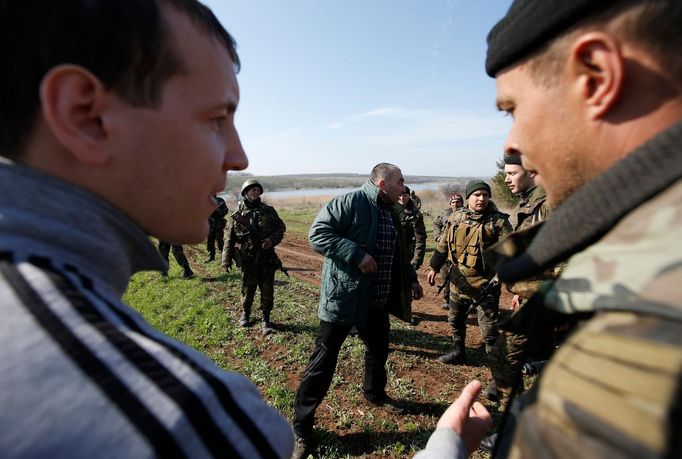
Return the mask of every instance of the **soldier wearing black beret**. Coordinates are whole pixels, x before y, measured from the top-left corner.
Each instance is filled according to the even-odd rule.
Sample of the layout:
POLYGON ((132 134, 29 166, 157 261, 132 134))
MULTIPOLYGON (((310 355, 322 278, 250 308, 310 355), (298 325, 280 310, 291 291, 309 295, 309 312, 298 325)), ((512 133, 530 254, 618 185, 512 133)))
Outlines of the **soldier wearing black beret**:
MULTIPOLYGON (((496 268, 502 282, 524 280, 559 262, 568 262, 559 279, 543 287, 527 306, 539 324, 549 310, 585 321, 552 356, 529 395, 516 402, 497 442, 495 457, 611 457, 648 458, 679 457, 682 446, 682 295, 682 127, 682 4, 679 0, 516 0, 488 37, 487 73, 496 79, 498 108, 513 115, 513 126, 503 148, 506 154, 520 155, 525 169, 534 172, 536 183, 547 191, 549 203, 558 208, 539 230, 528 247, 505 253, 496 268)), ((482 386, 473 381, 442 417, 426 448, 417 458, 461 457, 474 451, 491 422, 485 407, 474 402, 482 386)))

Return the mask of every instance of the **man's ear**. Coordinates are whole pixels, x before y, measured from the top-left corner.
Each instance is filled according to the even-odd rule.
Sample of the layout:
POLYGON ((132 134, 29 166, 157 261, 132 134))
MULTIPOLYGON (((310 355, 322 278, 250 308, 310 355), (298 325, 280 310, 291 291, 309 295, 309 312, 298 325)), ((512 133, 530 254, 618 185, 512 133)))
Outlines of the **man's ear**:
POLYGON ((569 66, 579 95, 587 108, 590 119, 597 119, 601 118, 615 105, 621 94, 624 82, 624 59, 619 42, 610 34, 602 32, 591 32, 583 34, 574 42, 571 50, 569 66))
POLYGON ((386 189, 386 183, 385 179, 381 178, 380 177, 378 184, 377 183, 378 188, 382 191, 385 191, 386 189))
POLYGON ((53 68, 44 76, 40 86, 40 96, 43 116, 56 140, 77 160, 89 164, 100 164, 108 160, 108 152, 103 146, 107 134, 102 115, 108 104, 110 95, 100 80, 84 68, 75 65, 65 64, 53 68))

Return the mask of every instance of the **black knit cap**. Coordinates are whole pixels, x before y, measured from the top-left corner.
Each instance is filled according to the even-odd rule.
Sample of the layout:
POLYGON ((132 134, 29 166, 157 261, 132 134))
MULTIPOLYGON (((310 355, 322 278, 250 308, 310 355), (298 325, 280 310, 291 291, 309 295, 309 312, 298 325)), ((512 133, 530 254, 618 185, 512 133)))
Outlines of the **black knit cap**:
POLYGON ((488 47, 486 63, 486 73, 493 78, 501 70, 528 56, 567 30, 580 21, 612 5, 629 0, 515 0, 505 16, 490 31, 487 38, 488 47))
POLYGON ((515 165, 522 166, 522 162, 521 157, 520 155, 504 155, 504 164, 507 165, 515 165))
POLYGON ((491 188, 489 184, 482 180, 473 180, 468 182, 466 186, 466 198, 468 199, 475 191, 483 189, 487 190, 490 196, 492 196, 491 188))

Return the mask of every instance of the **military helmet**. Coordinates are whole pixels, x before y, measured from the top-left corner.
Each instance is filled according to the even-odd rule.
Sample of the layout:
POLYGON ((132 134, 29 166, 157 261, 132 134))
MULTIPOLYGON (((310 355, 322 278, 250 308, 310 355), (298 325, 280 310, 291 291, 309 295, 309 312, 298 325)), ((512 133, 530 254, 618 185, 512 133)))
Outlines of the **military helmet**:
POLYGON ((251 188, 256 187, 260 188, 261 194, 264 192, 263 188, 259 182, 257 180, 253 179, 247 179, 243 184, 241 190, 241 196, 244 197, 245 195, 251 188))

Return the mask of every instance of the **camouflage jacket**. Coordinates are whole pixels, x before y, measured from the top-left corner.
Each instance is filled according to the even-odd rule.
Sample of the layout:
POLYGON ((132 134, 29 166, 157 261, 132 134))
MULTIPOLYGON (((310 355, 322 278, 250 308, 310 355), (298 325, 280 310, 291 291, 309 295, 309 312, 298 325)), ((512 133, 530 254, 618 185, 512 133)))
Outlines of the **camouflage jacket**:
POLYGON ((434 238, 437 243, 440 239, 447 224, 448 219, 453 212, 451 207, 447 207, 438 217, 436 217, 433 222, 433 234, 434 238))
POLYGON ((682 121, 640 147, 576 192, 560 206, 542 227, 528 248, 499 265, 498 271, 501 281, 515 281, 526 276, 534 275, 559 261, 569 258, 567 266, 557 281, 541 289, 545 306, 566 314, 590 314, 591 318, 560 347, 539 379, 534 396, 526 401, 517 417, 515 432, 504 431, 500 457, 553 457, 557 458, 596 457, 658 458, 679 456, 681 450, 682 358, 682 152, 682 121), (594 196, 600 196, 599 211, 586 214, 585 209, 596 206, 594 196))
POLYGON ((517 206, 512 212, 510 222, 514 231, 522 230, 542 221, 546 220, 551 212, 551 210, 548 204, 545 191, 537 186, 533 186, 525 192, 521 194, 520 200, 517 206))
POLYGON ((495 276, 494 268, 486 263, 483 257, 483 251, 511 233, 512 229, 507 214, 500 212, 491 200, 483 213, 477 213, 466 208, 461 208, 453 211, 449 218, 443 234, 430 260, 430 266, 437 273, 446 261, 450 260, 454 265, 450 275, 450 281, 460 294, 467 296, 477 296, 479 291, 495 276))
MULTIPOLYGON (((551 209, 548 204, 545 191, 541 187, 533 186, 521 195, 520 200, 517 206, 512 212, 510 222, 515 231, 523 231, 547 219, 551 213, 551 209)), ((513 294, 518 295, 524 300, 528 300, 532 295, 538 291, 542 282, 557 278, 561 272, 563 264, 558 264, 548 269, 539 275, 519 282, 507 284, 507 289, 513 294)))
POLYGON ((397 206, 398 210, 398 218, 403 228, 407 243, 406 250, 406 255, 415 271, 422 265, 424 259, 426 247, 426 231, 422 214, 418 208, 410 201, 405 207, 397 206))
POLYGON ((232 214, 230 224, 226 229, 227 235, 223 250, 222 259, 222 265, 230 265, 233 260, 237 261, 237 265, 269 263, 278 267, 281 263, 275 252, 274 247, 281 242, 286 231, 286 227, 274 208, 263 203, 259 199, 254 204, 247 201, 241 201, 236 211, 232 214), (268 250, 262 249, 262 241, 268 238, 272 243, 272 248, 268 250))
POLYGON ((224 199, 219 197, 217 197, 218 206, 211 214, 208 219, 209 223, 209 230, 214 231, 223 230, 226 224, 226 220, 225 219, 229 211, 224 199))

